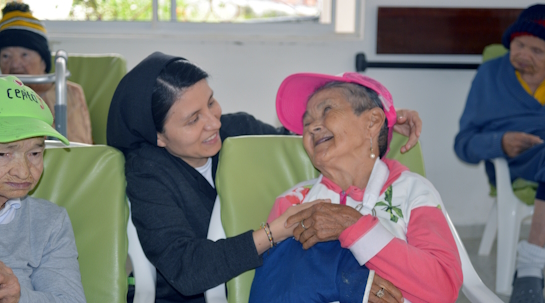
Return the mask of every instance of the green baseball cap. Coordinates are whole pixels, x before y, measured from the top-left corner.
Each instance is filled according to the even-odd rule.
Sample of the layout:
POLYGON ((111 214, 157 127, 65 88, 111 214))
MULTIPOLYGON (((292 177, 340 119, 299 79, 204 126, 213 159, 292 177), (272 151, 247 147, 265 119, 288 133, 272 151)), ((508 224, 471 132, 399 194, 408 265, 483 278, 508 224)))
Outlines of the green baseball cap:
POLYGON ((21 80, 14 76, 0 77, 0 143, 4 143, 16 141, 33 137, 46 136, 57 138, 65 144, 69 146, 69 141, 52 127, 53 121, 53 117, 49 108, 42 98, 31 89, 23 84, 21 80))

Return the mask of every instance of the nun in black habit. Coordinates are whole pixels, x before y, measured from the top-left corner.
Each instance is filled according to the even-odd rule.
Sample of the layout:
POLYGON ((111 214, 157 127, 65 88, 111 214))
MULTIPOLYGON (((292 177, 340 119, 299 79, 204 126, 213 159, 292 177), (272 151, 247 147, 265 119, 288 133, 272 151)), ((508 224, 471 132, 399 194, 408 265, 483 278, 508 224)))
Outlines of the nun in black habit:
MULTIPOLYGON (((269 247, 269 242, 264 231, 249 231, 238 236, 215 242, 206 239, 216 193, 213 183, 216 171, 221 141, 230 136, 268 134, 288 134, 284 128, 278 129, 259 121, 245 113, 222 115, 219 106, 213 97, 206 81, 207 74, 186 60, 156 52, 149 56, 126 75, 117 87, 109 110, 107 133, 108 144, 122 151, 126 159, 127 194, 131 202, 132 218, 146 256, 157 269, 157 281, 156 302, 204 302, 203 292, 229 280, 243 272, 260 266, 262 262, 253 234, 263 235, 263 248, 269 247), (176 130, 169 134, 168 127, 170 121, 175 128, 190 128, 189 133, 201 128, 204 140, 183 145, 176 142, 176 130), (200 103, 188 114, 189 118, 180 123, 174 119, 183 111, 169 112, 169 108, 178 109, 173 104, 187 105, 176 101, 182 96, 192 96, 196 94, 204 96, 181 101, 200 103), (197 169, 207 165, 211 179, 210 183, 197 169), (210 148, 192 149, 195 145, 202 145, 215 140, 210 148), (197 155, 188 155, 179 149, 185 147, 189 152, 197 150, 197 155), (204 159, 204 165, 195 167, 190 164, 201 164, 204 159), (215 115, 219 120, 213 121, 215 115)), ((277 242, 282 232, 273 230, 277 242)))

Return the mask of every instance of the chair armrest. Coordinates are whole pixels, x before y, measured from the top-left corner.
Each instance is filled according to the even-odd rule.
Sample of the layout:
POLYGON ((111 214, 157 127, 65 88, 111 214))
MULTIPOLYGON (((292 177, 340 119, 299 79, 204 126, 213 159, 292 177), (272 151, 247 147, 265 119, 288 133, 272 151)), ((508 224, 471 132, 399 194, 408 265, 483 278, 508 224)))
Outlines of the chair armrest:
MULTIPOLYGON (((214 241, 221 239, 225 239, 226 237, 225 231, 224 231, 221 219, 221 207, 220 203, 219 196, 217 196, 213 209, 211 217, 207 239, 214 241)), ((207 303, 228 303, 225 288, 225 284, 223 283, 213 288, 205 291, 205 299, 207 303)))
POLYGON ((508 201, 513 201, 513 199, 519 199, 515 195, 512 188, 510 173, 508 165, 506 159, 502 158, 495 158, 490 160, 494 165, 496 177, 496 184, 497 196, 501 199, 505 199, 508 201))
MULTIPOLYGON (((155 302, 156 288, 156 269, 148 260, 144 253, 138 237, 136 229, 132 221, 131 215, 129 215, 127 230, 128 240, 128 254, 131 260, 133 268, 133 272, 135 279, 135 293, 133 301, 135 303, 151 303, 155 302)), ((129 210, 130 208, 130 202, 129 204, 129 210)))
POLYGON ((466 297, 472 302, 502 303, 503 301, 495 294, 491 290, 487 288, 478 275, 470 260, 466 250, 450 218, 448 213, 444 212, 447 221, 457 246, 461 261, 463 274, 464 275, 463 280, 462 290, 466 297))

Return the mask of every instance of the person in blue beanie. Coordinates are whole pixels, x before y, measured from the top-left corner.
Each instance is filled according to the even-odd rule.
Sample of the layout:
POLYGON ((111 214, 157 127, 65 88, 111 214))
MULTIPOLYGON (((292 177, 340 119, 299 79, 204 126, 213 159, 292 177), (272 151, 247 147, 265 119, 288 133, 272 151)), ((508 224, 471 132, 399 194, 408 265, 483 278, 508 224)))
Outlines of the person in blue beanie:
POLYGON ((531 6, 524 10, 515 22, 503 34, 502 43, 509 51, 505 56, 483 63, 479 68, 471 87, 464 112, 460 120, 460 130, 455 139, 455 152, 461 160, 474 164, 484 160, 490 183, 495 185, 494 166, 489 160, 494 158, 503 157, 507 159, 512 179, 521 178, 538 183, 530 234, 528 240, 519 242, 515 277, 510 302, 544 302, 543 293, 543 270, 545 263, 545 147, 543 141, 545 134, 545 5, 540 4, 531 6))
MULTIPOLYGON (((43 23, 33 15, 28 4, 13 1, 7 3, 2 10, 2 17, 0 21, 0 70, 2 74, 25 75, 43 75, 51 72, 52 64, 51 54, 46 29, 43 23)), ((82 87, 79 84, 66 80, 67 128, 67 137, 70 141, 89 144, 93 144, 90 115, 82 87)), ((38 94, 47 104, 54 117, 55 115, 55 105, 57 96, 55 83, 44 83, 40 84, 29 84, 30 88, 38 94)))

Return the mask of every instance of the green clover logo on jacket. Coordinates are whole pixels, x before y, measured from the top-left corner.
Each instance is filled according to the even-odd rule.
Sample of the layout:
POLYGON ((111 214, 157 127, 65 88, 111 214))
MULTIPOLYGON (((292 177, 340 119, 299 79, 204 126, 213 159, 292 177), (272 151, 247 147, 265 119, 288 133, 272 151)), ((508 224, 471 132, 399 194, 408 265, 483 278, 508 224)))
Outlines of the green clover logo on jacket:
POLYGON ((390 220, 396 223, 398 223, 397 222, 399 218, 403 218, 403 214, 401 209, 398 206, 400 205, 394 206, 392 204, 392 186, 389 186, 386 191, 385 194, 385 198, 386 202, 382 201, 375 204, 375 208, 378 207, 382 206, 386 207, 383 210, 390 214, 390 220))

